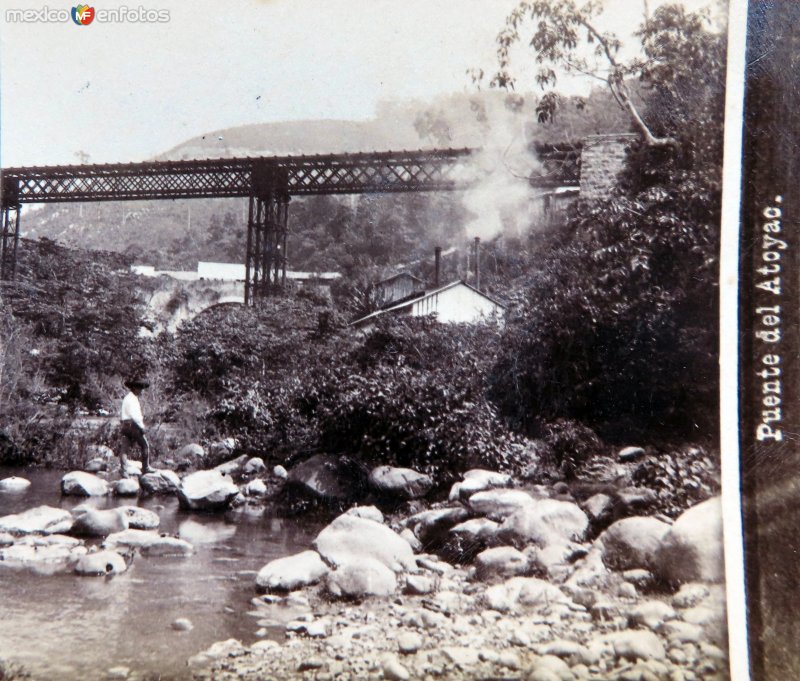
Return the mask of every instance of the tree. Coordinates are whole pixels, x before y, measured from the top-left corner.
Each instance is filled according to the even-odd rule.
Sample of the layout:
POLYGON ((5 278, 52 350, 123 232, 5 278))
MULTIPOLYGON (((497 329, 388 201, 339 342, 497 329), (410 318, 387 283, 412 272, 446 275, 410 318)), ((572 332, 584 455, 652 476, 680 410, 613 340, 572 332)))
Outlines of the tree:
MULTIPOLYGON (((506 19, 505 26, 497 36, 498 69, 489 83, 492 87, 514 88, 515 79, 511 72, 512 47, 523 40, 523 30, 530 21, 535 26, 529 45, 535 50, 535 61, 538 66, 536 82, 545 92, 537 109, 540 121, 552 120, 561 98, 552 88, 557 84, 557 72, 585 75, 603 82, 645 143, 651 147, 675 147, 678 143, 672 128, 659 132, 653 121, 648 119, 631 91, 631 81, 638 80, 648 89, 657 90, 679 107, 688 95, 687 86, 707 76, 708 72, 697 68, 709 66, 707 48, 716 46, 715 35, 707 30, 709 20, 707 12, 689 12, 677 5, 663 5, 650 16, 645 2, 645 18, 635 37, 640 43, 640 54, 627 60, 622 57, 623 43, 615 33, 599 29, 598 18, 603 12, 602 0, 591 0, 580 6, 573 0, 522 0, 506 19)), ((724 63, 716 63, 711 68, 724 68, 724 63)), ((474 77, 479 80, 484 75, 480 72, 474 77)))
MULTIPOLYGON (((652 143, 645 133, 631 151, 617 190, 601 200, 581 201, 572 212, 553 250, 537 261, 526 282, 526 299, 509 321, 494 372, 494 397, 506 415, 529 433, 541 435, 549 423, 560 418, 576 419, 595 428, 606 439, 623 441, 636 433, 713 437, 716 433, 718 381, 718 270, 724 94, 725 35, 707 29, 701 17, 674 6, 662 6, 638 33, 644 56, 628 63, 626 73, 639 73, 642 99, 636 110, 652 138, 672 141, 652 143)), ((586 27, 580 35, 575 26, 598 8, 597 2, 576 10, 573 2, 554 2, 548 21, 559 15, 565 22, 552 39, 550 56, 569 61, 581 35, 587 42, 592 33, 586 27)), ((537 31, 541 37, 554 26, 543 19, 537 31)), ((531 12, 544 10, 544 3, 525 3, 531 12)), ((611 47, 615 39, 606 35, 602 38, 611 47)))

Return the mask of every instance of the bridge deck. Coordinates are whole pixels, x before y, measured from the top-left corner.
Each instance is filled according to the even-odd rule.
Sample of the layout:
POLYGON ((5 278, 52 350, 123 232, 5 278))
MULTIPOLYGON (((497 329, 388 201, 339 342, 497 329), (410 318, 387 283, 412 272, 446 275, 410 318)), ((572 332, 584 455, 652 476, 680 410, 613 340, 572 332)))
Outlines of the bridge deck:
POLYGON ((464 161, 472 149, 433 150, 300 156, 227 158, 200 160, 162 161, 122 164, 99 164, 10 168, 2 170, 4 202, 24 203, 249 196, 262 183, 270 189, 294 195, 335 194, 451 190, 465 186, 464 161))
MULTIPOLYGON (((35 203, 193 198, 204 197, 247 197, 262 190, 293 195, 304 195, 436 191, 467 188, 471 179, 465 160, 475 149, 463 148, 314 155, 230 158, 114 164, 95 164, 8 168, 2 170, 2 206, 35 203)), ((538 177, 531 177, 531 184, 540 187, 578 184, 578 171, 572 150, 539 145, 536 150, 545 171, 538 177)))

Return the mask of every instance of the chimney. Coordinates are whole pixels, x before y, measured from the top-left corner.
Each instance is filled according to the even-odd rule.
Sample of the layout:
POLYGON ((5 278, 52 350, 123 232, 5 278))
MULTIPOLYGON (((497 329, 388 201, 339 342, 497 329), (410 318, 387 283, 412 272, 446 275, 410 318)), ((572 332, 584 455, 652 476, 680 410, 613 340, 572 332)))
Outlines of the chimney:
POLYGON ((480 237, 474 237, 474 285, 476 289, 480 290, 480 237))
POLYGON ((434 287, 437 288, 440 286, 441 256, 442 250, 441 246, 435 246, 435 266, 434 283, 434 287))

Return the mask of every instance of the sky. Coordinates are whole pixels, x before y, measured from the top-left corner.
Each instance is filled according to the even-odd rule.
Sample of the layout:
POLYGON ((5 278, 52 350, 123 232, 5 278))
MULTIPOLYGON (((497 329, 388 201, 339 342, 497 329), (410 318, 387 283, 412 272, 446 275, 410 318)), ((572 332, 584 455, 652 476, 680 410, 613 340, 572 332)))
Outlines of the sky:
MULTIPOLYGON (((326 119, 362 120, 372 118, 380 100, 401 98, 432 99, 435 95, 475 90, 466 69, 479 66, 490 72, 495 62, 495 38, 507 13, 518 0, 244 0, 229 4, 210 0, 139 0, 94 3, 95 10, 123 7, 169 11, 169 22, 76 23, 24 23, 9 21, 8 9, 67 10, 72 6, 55 0, 2 0, 0 14, 0 166, 78 163, 85 153, 92 162, 143 161, 194 136, 232 126, 285 120, 326 119)), ((622 36, 629 36, 643 17, 640 0, 607 0, 607 22, 622 36)), ((589 83, 562 81, 562 90, 585 91, 589 83)), ((530 72, 523 70, 520 88, 534 90, 530 72)), ((708 0, 683 0, 690 7, 708 4, 708 0)), ((661 0, 649 0, 651 11, 661 0)))

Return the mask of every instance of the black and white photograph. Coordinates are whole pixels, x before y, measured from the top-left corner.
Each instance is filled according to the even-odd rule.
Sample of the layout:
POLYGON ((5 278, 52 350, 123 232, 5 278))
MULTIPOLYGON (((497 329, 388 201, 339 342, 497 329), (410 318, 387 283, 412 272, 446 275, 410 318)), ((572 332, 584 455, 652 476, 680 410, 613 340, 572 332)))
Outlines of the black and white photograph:
POLYGON ((70 4, 6 0, 0 17, 0 681, 280 681, 762 681, 797 677, 795 522, 800 508, 797 383, 798 257, 789 236, 796 217, 798 102, 792 21, 798 6, 733 0, 269 0, 70 4))

